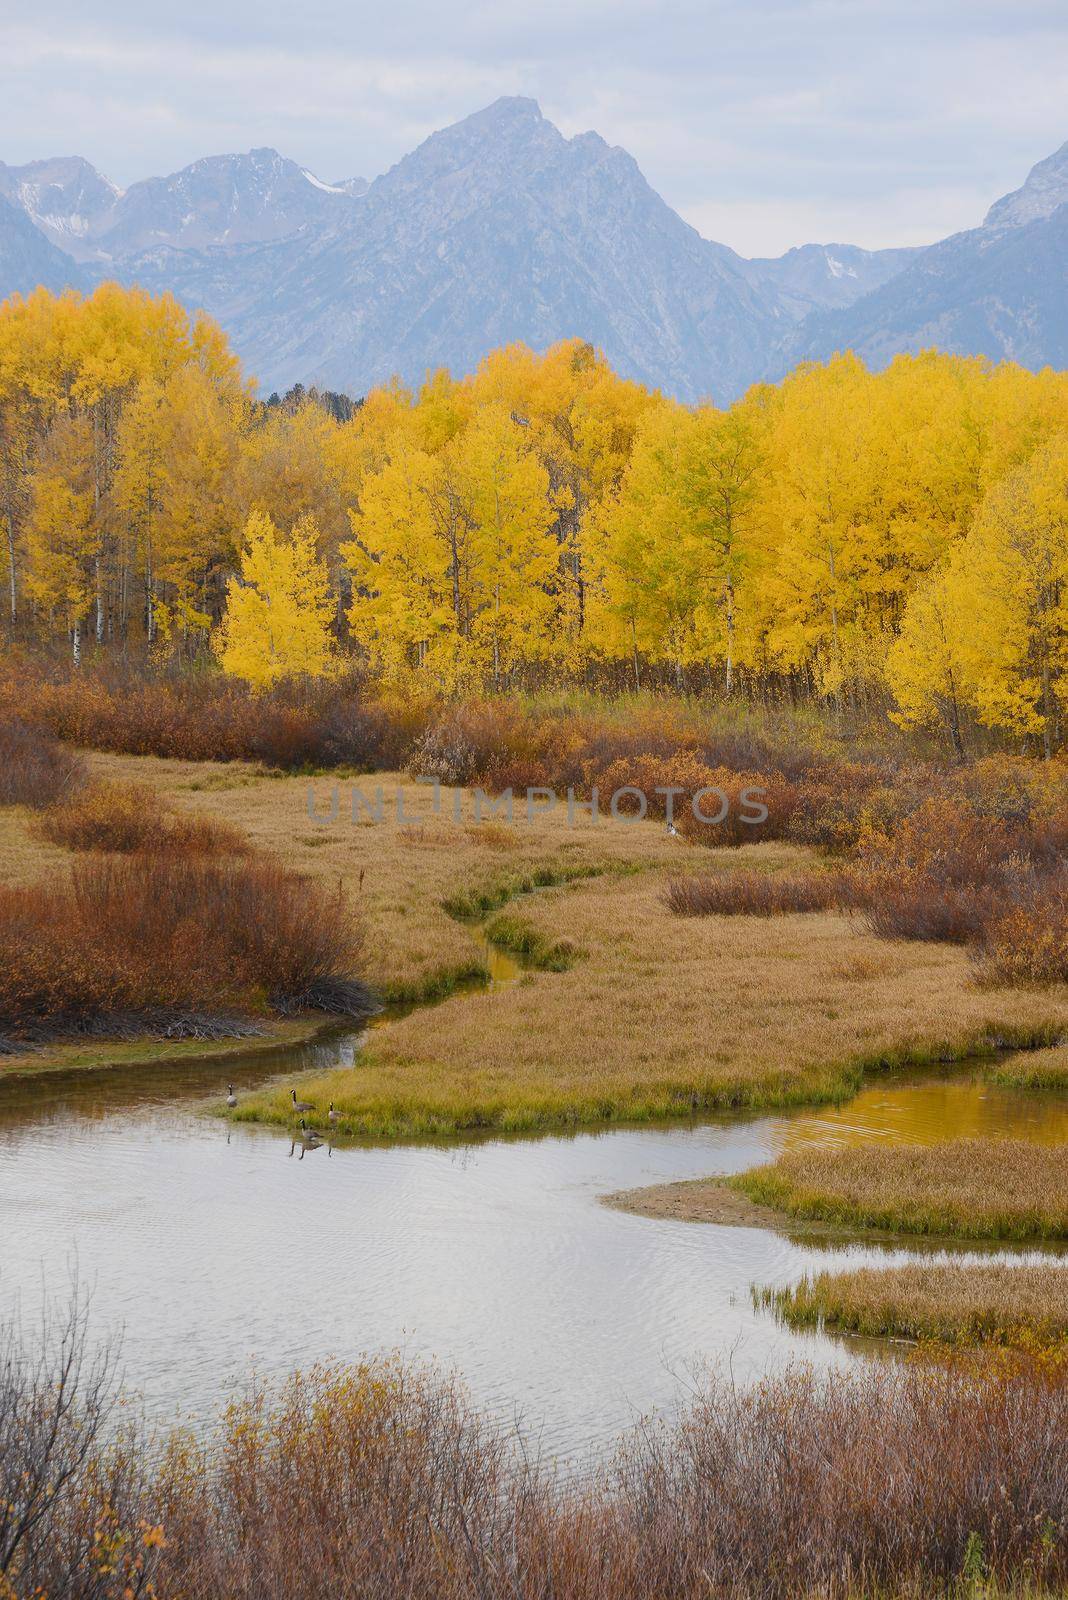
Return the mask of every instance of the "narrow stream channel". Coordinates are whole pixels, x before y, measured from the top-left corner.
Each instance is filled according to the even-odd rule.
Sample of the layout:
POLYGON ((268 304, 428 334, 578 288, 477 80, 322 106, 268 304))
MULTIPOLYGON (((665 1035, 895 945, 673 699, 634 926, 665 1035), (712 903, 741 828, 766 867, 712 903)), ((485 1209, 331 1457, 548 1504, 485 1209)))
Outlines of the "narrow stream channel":
MULTIPOLYGON (((548 1456, 577 1465, 642 1415, 684 1402, 696 1368, 726 1362, 741 1379, 778 1369, 796 1358, 839 1365, 863 1358, 864 1344, 787 1331, 750 1304, 751 1283, 783 1284, 822 1264, 905 1258, 909 1252, 853 1247, 833 1254, 765 1232, 646 1219, 608 1209, 598 1197, 614 1190, 744 1168, 801 1142, 934 1141, 962 1134, 994 1134, 1063 1143, 1068 1137, 1068 1097, 998 1090, 970 1071, 886 1076, 841 1107, 789 1114, 430 1147, 347 1146, 293 1154, 288 1135, 199 1115, 205 1097, 352 1056, 359 1039, 343 1034, 288 1052, 233 1061, 24 1079, 0 1085, 0 1315, 16 1304, 32 1316, 44 1292, 63 1295, 73 1268, 92 1293, 95 1330, 123 1330, 126 1379, 154 1415, 206 1419, 251 1369, 276 1375, 314 1361, 396 1350, 459 1370, 480 1403, 507 1420, 518 1414, 548 1456)), ((496 951, 493 982, 511 982, 519 967, 496 951)))

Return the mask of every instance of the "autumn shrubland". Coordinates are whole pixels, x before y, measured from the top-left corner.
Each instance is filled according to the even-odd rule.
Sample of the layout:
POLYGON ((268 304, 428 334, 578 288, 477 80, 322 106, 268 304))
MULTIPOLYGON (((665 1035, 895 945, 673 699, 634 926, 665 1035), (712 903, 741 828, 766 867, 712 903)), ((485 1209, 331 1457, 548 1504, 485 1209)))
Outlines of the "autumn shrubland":
POLYGON ((1008 1139, 980 1138, 953 1140, 929 1146, 807 1148, 787 1151, 771 1163, 728 1180, 751 1200, 790 1218, 890 1231, 987 1240, 1062 1240, 1068 1237, 1068 1148, 1008 1139))
POLYGON ((1025 1262, 912 1263, 881 1268, 867 1267, 844 1272, 823 1271, 782 1290, 763 1290, 757 1298, 794 1328, 821 1327, 868 1336, 904 1338, 950 1344, 997 1344, 1031 1349, 1049 1345, 1068 1348, 1068 1267, 1054 1259, 1037 1264, 1025 1262))
POLYGON ((171 1038, 249 1034, 262 1014, 286 1015, 309 1009, 364 1016, 374 1005, 357 975, 361 946, 356 916, 346 900, 255 852, 240 829, 229 822, 173 806, 148 782, 103 778, 47 734, 17 722, 0 722, 0 744, 13 763, 5 822, 10 843, 21 829, 21 862, 0 887, 0 1050, 11 1055, 35 1044, 86 1034, 122 1039, 144 1033, 171 1038))
POLYGON ((53 737, 15 718, 0 720, 0 805, 39 809, 67 802, 79 793, 86 780, 85 767, 77 754, 53 737))
POLYGON ((34 826, 45 840, 74 851, 98 851, 116 853, 147 851, 177 855, 245 855, 249 848, 242 834, 236 829, 209 817, 178 813, 164 806, 156 789, 145 783, 99 783, 84 787, 75 797, 43 809, 34 826))
POLYGON ((954 1594, 1055 1595, 1068 1584, 1068 1559, 1059 1532, 1068 1516, 1068 1388, 1063 1365, 1036 1353, 1011 1362, 970 1359, 816 1373, 801 1366, 749 1388, 713 1372, 696 1384, 687 1410, 677 1420, 646 1421, 621 1440, 614 1455, 573 1480, 554 1475, 506 1429, 479 1414, 454 1378, 393 1359, 314 1370, 273 1388, 252 1383, 205 1436, 183 1428, 149 1434, 132 1407, 120 1407, 113 1356, 95 1356, 76 1321, 53 1332, 43 1352, 8 1331, 0 1358, 1 1580, 11 1595, 64 1594, 119 1600, 157 1595, 189 1600, 216 1594, 247 1600, 280 1593, 301 1600, 368 1595, 484 1600, 550 1592, 564 1600, 622 1600, 653 1594, 677 1600, 709 1595, 777 1600, 954 1594))
POLYGON ((142 853, 121 856, 90 855, 74 863, 68 876, 0 890, 0 934, 4 955, 0 986, 0 1037, 7 1053, 20 1045, 85 1032, 120 1037, 150 1032, 212 1036, 270 1010, 284 1014, 307 1008, 364 1016, 373 1008, 367 991, 356 977, 360 953, 359 928, 342 900, 331 901, 321 888, 270 862, 142 853))

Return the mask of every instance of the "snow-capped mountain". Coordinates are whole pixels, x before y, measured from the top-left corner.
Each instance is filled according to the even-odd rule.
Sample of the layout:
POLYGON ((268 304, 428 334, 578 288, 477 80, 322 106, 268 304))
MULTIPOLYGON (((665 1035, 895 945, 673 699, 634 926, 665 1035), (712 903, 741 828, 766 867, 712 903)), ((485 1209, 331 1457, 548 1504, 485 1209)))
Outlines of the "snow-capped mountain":
POLYGON ((619 370, 685 399, 730 400, 757 379, 777 376, 795 362, 852 346, 874 364, 923 345, 1016 358, 1030 365, 1068 361, 1065 267, 1068 224, 1068 145, 1035 167, 1022 188, 992 205, 983 226, 922 250, 867 251, 845 244, 807 244, 774 259, 744 260, 727 247, 703 239, 653 191, 628 153, 590 132, 566 139, 529 100, 509 97, 434 135, 372 184, 356 177, 330 182, 270 149, 206 158, 168 177, 148 179, 121 193, 86 162, 74 157, 0 167, 0 297, 39 281, 52 287, 110 277, 172 292, 218 317, 248 366, 266 388, 312 383, 357 394, 396 373, 415 383, 435 365, 467 372, 492 347, 522 338, 536 348, 575 335, 599 345, 619 370))
POLYGON ((414 382, 438 364, 466 372, 493 346, 522 338, 537 348, 575 334, 598 344, 621 370, 689 398, 735 393, 759 367, 780 322, 775 303, 750 283, 740 258, 727 248, 704 240, 653 192, 630 156, 591 133, 566 140, 530 100, 509 98, 435 135, 374 183, 330 232, 309 229, 296 238, 234 257, 213 250, 197 261, 141 260, 128 264, 152 287, 168 284, 218 315, 265 385, 278 387, 295 377, 356 393, 397 373, 414 382))
POLYGON ((258 244, 290 236, 305 227, 327 229, 339 223, 358 200, 347 186, 330 184, 271 149, 257 149, 245 154, 207 157, 168 177, 144 180, 131 186, 94 230, 93 239, 100 255, 120 261, 143 250, 164 246, 197 251, 217 245, 258 244))
MULTIPOLYGON (((92 240, 100 223, 110 215, 122 193, 88 162, 79 157, 60 157, 30 162, 22 166, 8 166, 0 161, 0 194, 25 213, 47 238, 76 259, 91 259, 96 253, 92 240)), ((5 284, 0 283, 0 291, 9 292, 5 284)))

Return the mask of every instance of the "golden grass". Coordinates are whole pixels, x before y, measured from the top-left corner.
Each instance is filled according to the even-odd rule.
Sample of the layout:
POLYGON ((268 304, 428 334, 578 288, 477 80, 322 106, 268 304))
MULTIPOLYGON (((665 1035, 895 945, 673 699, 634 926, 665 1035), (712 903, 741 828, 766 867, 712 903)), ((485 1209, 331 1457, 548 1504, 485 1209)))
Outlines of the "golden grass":
POLYGON ((1068 1047, 1063 1044, 1029 1053, 1025 1056, 1014 1056, 990 1069, 988 1076, 991 1082, 1003 1087, 1033 1090, 1068 1090, 1068 1047))
MULTIPOLYGON (((566 972, 534 972, 501 993, 465 995, 432 1012, 414 1013, 377 1033, 357 1065, 304 1081, 301 1095, 324 1111, 331 1100, 342 1113, 340 1130, 356 1135, 415 1138, 484 1129, 527 1130, 613 1119, 649 1120, 717 1108, 780 1105, 842 1097, 856 1089, 866 1067, 975 1054, 999 1041, 1040 1044, 1065 1026, 1068 994, 976 990, 963 952, 940 945, 887 943, 866 935, 837 913, 762 919, 673 917, 663 902, 664 869, 577 883, 525 899, 520 913, 530 935, 551 943, 565 940, 584 953, 566 972)), ((241 1117, 286 1122, 285 1094, 267 1091, 242 1105, 241 1117)), ((760 844, 740 852, 753 865, 785 850, 800 861, 803 851, 760 844)))
POLYGON ((447 993, 462 978, 485 974, 482 943, 446 906, 476 914, 504 904, 516 889, 566 876, 659 863, 676 866, 694 853, 655 823, 625 824, 604 817, 594 824, 580 811, 569 828, 564 805, 527 823, 521 803, 510 826, 500 817, 475 824, 471 797, 465 793, 459 823, 451 815, 451 796, 443 791, 441 815, 434 815, 432 791, 399 774, 311 778, 272 775, 248 763, 231 765, 94 754, 87 757, 92 776, 106 781, 150 783, 167 802, 236 826, 251 842, 295 869, 341 887, 359 908, 365 927, 365 977, 386 999, 419 999, 447 993), (351 821, 351 792, 355 784, 371 803, 377 786, 383 787, 383 822, 351 821), (322 827, 308 817, 309 792, 319 816, 328 816, 335 785, 340 800, 338 822, 322 827), (404 816, 413 821, 397 821, 397 789, 403 789, 404 816))
POLYGON ((844 1146, 803 1148, 783 1154, 774 1162, 728 1180, 752 1201, 791 1218, 894 1231, 976 1239, 1051 1240, 1068 1238, 1068 1148, 1007 1139, 973 1138, 926 1146, 844 1146))
POLYGON ((860 1334, 968 1344, 987 1342, 1028 1347, 1061 1343, 1068 1338, 1068 1265, 1052 1261, 1038 1264, 985 1263, 911 1264, 882 1268, 864 1268, 842 1273, 822 1272, 787 1289, 761 1291, 759 1298, 792 1327, 822 1326, 860 1334))
MULTIPOLYGON (((343 892, 358 908, 365 928, 365 977, 388 999, 416 999, 449 993, 463 976, 485 973, 484 942, 456 913, 498 911, 518 890, 571 877, 570 887, 547 890, 508 907, 493 932, 555 971, 529 973, 509 990, 455 997, 447 1007, 408 1017, 379 1032, 357 1068, 325 1079, 304 1097, 341 1106, 350 1133, 417 1137, 479 1129, 531 1129, 614 1118, 647 1119, 724 1106, 781 1105, 843 1096, 857 1087, 865 1067, 971 1053, 1000 1040, 1039 1044, 1068 1028, 1068 993, 974 989, 964 954, 943 946, 887 943, 865 935, 836 913, 766 919, 678 919, 662 903, 664 882, 696 859, 694 850, 653 823, 592 822, 580 811, 571 827, 564 811, 474 824, 470 796, 464 796, 461 819, 432 812, 432 791, 395 774, 314 779, 275 776, 259 767, 95 754, 87 758, 92 778, 100 782, 149 784, 165 804, 239 828, 252 845, 343 892), (354 782, 369 799, 382 784, 383 823, 351 822, 348 800, 354 782), (308 815, 309 791, 323 816, 336 782, 341 802, 338 822, 320 827, 308 815), (396 817, 397 790, 403 787, 405 820, 396 817)), ((29 836, 29 814, 0 810, 0 866, 9 882, 31 882, 70 863, 72 856, 29 836)), ((788 844, 762 844, 729 853, 732 864, 779 871, 804 869, 812 853, 788 844)), ((282 1121, 285 1108, 269 1093, 243 1106, 242 1115, 282 1121)))

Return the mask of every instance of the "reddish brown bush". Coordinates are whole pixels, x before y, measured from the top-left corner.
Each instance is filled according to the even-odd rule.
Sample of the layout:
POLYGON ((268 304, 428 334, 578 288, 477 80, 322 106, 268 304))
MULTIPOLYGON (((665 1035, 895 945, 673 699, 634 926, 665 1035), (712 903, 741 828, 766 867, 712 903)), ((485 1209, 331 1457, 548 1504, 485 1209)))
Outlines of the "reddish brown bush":
POLYGON ((72 751, 65 748, 46 732, 17 720, 0 721, 0 805, 23 805, 39 809, 59 803, 78 793, 87 778, 84 762, 72 751))
POLYGON ((368 993, 354 976, 360 953, 359 929, 344 904, 329 899, 319 886, 269 862, 137 854, 81 860, 69 878, 34 887, 0 888, 0 1035, 10 1042, 87 1031, 123 1033, 149 1030, 210 1031, 220 1014, 260 1012, 266 1005, 283 1012, 311 1007, 362 1015, 371 1009, 368 993))
POLYGON ((969 805, 942 794, 922 803, 889 834, 873 835, 862 843, 857 876, 867 908, 867 919, 871 930, 881 937, 968 943, 978 937, 1003 898, 1011 872, 1013 845, 1018 842, 1016 832, 995 818, 979 816, 969 805))
MULTIPOLYGON (((677 789, 672 802, 672 816, 679 833, 692 842, 708 847, 735 846, 781 836, 793 802, 791 786, 781 778, 706 766, 694 752, 681 752, 667 759, 644 755, 618 759, 598 776, 597 786, 601 808, 607 810, 614 795, 625 789, 635 790, 645 798, 650 816, 664 818, 667 812, 667 795, 656 790, 677 789)), ((641 804, 636 794, 621 795, 617 806, 621 814, 641 814, 641 804)))
POLYGON ((767 916, 821 911, 852 903, 849 878, 844 874, 827 871, 769 873, 750 869, 734 869, 720 873, 672 877, 668 882, 665 898, 670 910, 684 916, 731 915, 767 916))
POLYGON ((36 831, 50 842, 78 851, 97 850, 106 852, 161 851, 186 855, 248 854, 249 846, 238 829, 220 820, 201 815, 177 813, 168 809, 154 790, 147 785, 101 783, 86 788, 70 800, 43 811, 36 823, 36 831))
POLYGON ((974 954, 982 982, 1027 986, 1068 983, 1068 869, 1062 868, 1045 879, 1022 875, 1008 896, 999 901, 976 936, 974 954))
POLYGON ((48 678, 29 669, 0 676, 0 711, 17 712, 28 723, 74 745, 115 752, 199 760, 259 760, 282 769, 344 765, 367 768, 399 766, 426 721, 427 709, 423 703, 368 699, 354 680, 298 692, 283 687, 271 695, 253 695, 240 684, 216 674, 154 679, 114 669, 48 678))

